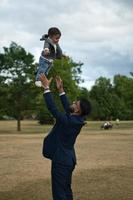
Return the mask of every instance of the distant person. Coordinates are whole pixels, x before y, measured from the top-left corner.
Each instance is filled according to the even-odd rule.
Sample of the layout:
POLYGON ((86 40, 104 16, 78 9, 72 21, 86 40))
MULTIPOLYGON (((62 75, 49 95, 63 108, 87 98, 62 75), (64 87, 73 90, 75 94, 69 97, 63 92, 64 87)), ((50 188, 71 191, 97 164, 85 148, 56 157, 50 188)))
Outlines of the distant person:
POLYGON ((60 99, 65 111, 64 113, 60 112, 57 108, 55 104, 49 87, 51 81, 47 79, 46 75, 41 75, 40 78, 42 85, 44 88, 44 100, 48 109, 53 116, 57 120, 54 126, 48 135, 44 138, 43 149, 43 153, 44 157, 51 159, 52 162, 51 171, 52 190, 53 200, 73 200, 73 195, 71 185, 72 177, 72 173, 75 167, 76 161, 76 157, 74 147, 75 142, 77 137, 85 123, 83 118, 90 113, 91 107, 89 100, 81 100, 75 101, 70 105, 63 88, 62 80, 58 77, 56 77, 56 85, 59 92, 60 99))
POLYGON ((117 118, 116 121, 116 125, 119 125, 120 120, 117 118))
POLYGON ((106 121, 106 123, 105 121, 103 125, 101 125, 101 128, 106 129, 112 129, 113 128, 113 124, 109 121, 106 121))
POLYGON ((39 80, 39 76, 42 72, 43 73, 47 76, 49 72, 53 65, 53 61, 57 58, 57 59, 61 59, 62 55, 62 51, 59 45, 59 41, 61 36, 61 31, 56 27, 51 27, 48 31, 48 33, 43 35, 40 40, 43 41, 44 41, 44 46, 39 59, 39 68, 38 68, 35 80, 36 80, 35 83, 38 87, 41 87, 41 81, 39 80))

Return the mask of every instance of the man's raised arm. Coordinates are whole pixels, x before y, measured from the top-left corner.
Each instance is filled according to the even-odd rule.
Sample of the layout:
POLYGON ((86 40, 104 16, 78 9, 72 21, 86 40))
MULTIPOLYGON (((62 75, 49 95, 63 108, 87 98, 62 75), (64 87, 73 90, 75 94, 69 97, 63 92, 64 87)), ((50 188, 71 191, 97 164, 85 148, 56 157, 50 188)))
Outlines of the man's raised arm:
POLYGON ((56 106, 51 93, 49 87, 50 84, 52 79, 48 80, 46 76, 43 73, 42 75, 41 73, 40 78, 42 85, 43 86, 45 91, 44 92, 44 99, 46 103, 48 109, 53 116, 54 117, 58 120, 59 120, 63 123, 67 124, 68 123, 68 119, 67 116, 59 111, 56 106))
POLYGON ((70 107, 69 101, 65 93, 63 86, 63 82, 60 77, 57 76, 55 79, 56 81, 56 86, 59 92, 59 95, 63 106, 65 111, 67 112, 65 113, 69 113, 69 105, 70 107))

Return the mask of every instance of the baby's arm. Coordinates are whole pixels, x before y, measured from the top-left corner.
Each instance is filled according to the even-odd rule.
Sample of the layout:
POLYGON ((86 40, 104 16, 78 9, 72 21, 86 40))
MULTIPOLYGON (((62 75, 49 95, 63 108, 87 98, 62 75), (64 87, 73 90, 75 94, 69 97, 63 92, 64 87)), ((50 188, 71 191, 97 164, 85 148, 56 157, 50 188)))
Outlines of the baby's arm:
POLYGON ((49 53, 50 55, 49 44, 49 43, 45 41, 44 44, 43 52, 46 57, 49 53))
POLYGON ((44 55, 46 55, 50 54, 50 50, 47 48, 45 48, 43 49, 44 55))

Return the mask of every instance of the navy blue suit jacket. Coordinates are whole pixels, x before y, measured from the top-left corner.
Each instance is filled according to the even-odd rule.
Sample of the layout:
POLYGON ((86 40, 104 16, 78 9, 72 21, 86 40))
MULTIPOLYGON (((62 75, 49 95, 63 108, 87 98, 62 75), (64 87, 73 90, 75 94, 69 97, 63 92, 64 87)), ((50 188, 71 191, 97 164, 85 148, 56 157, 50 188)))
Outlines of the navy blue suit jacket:
POLYGON ((74 147, 75 142, 78 134, 79 134, 82 127, 85 123, 84 124, 84 119, 80 116, 70 114, 69 109, 69 102, 65 94, 61 95, 60 98, 65 111, 65 113, 60 112, 57 108, 53 100, 53 98, 51 92, 49 92, 44 94, 44 99, 46 103, 48 109, 53 116, 56 120, 56 122, 54 126, 48 135, 44 138, 43 149, 43 153, 44 157, 50 158, 53 162, 60 163, 64 165, 72 166, 76 164, 76 157, 74 147))

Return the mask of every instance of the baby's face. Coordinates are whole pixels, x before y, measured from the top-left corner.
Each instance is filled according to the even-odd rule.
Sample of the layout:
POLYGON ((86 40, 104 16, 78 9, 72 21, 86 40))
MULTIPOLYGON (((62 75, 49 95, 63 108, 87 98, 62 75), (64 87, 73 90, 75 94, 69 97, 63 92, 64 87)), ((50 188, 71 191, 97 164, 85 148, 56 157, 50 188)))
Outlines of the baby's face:
POLYGON ((59 34, 55 34, 57 35, 53 35, 51 38, 51 39, 54 44, 57 44, 59 42, 60 36, 59 34))

